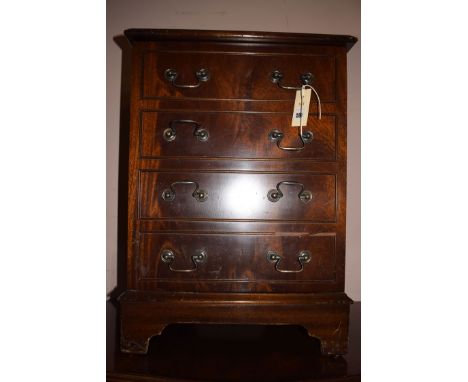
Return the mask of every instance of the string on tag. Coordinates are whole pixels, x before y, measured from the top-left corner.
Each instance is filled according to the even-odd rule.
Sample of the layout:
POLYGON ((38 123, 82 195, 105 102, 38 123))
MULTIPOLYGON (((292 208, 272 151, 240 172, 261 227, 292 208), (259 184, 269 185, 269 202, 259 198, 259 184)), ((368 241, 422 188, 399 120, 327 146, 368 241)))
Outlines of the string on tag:
POLYGON ((321 117, 321 101, 318 93, 315 88, 310 85, 303 85, 301 88, 301 98, 302 96, 302 89, 304 88, 308 88, 312 90, 315 94, 318 102, 318 118, 320 121, 321 117))
POLYGON ((299 137, 302 145, 299 147, 287 147, 281 145, 281 138, 274 138, 275 141, 278 147, 283 150, 294 151, 299 151, 305 148, 305 143, 309 143, 312 139, 313 133, 308 131, 305 137, 303 129, 307 124, 311 95, 312 91, 314 92, 318 102, 318 119, 321 120, 321 101, 317 91, 310 85, 304 85, 296 88, 296 94, 293 111, 291 126, 295 127, 299 127, 299 137))
POLYGON ((300 90, 300 136, 302 142, 303 140, 303 103, 303 92, 304 86, 302 86, 300 90))
POLYGON ((301 139, 302 141, 303 133, 303 116, 304 118, 303 111, 303 91, 306 87, 307 88, 311 89, 315 94, 317 98, 318 104, 318 118, 320 121, 321 117, 321 103, 320 98, 317 91, 311 86, 309 85, 303 85, 300 89, 300 100, 301 98, 300 105, 300 128, 299 130, 301 139))

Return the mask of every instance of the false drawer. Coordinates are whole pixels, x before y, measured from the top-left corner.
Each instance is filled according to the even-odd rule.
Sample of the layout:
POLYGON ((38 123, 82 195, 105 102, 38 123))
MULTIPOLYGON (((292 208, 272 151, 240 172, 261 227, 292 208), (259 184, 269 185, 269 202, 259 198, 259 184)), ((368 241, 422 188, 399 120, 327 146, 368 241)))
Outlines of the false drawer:
POLYGON ((321 222, 336 222, 336 174, 296 174, 197 172, 175 172, 152 170, 139 170, 139 219, 178 219, 213 220, 283 220, 321 222))
POLYGON ((336 161, 337 131, 336 117, 331 115, 323 115, 320 120, 314 115, 309 116, 307 126, 303 127, 302 139, 298 127, 291 127, 291 114, 279 113, 219 112, 167 112, 143 111, 140 115, 140 158, 230 158, 253 159, 309 159, 319 161, 336 161))
POLYGON ((217 290, 225 288, 229 290, 236 283, 240 285, 245 284, 244 288, 257 288, 254 284, 270 285, 272 289, 275 284, 310 283, 310 289, 317 283, 334 283, 336 278, 335 237, 334 233, 312 235, 308 234, 270 235, 261 234, 173 233, 141 233, 139 242, 138 269, 138 281, 149 287, 154 286, 170 289, 200 290, 204 288, 203 283, 225 284, 225 287, 218 285, 217 290))
POLYGON ((142 65, 143 77, 141 92, 143 98, 183 98, 247 100, 289 100, 294 101, 295 93, 294 88, 299 88, 304 84, 312 85, 318 93, 322 102, 336 102, 336 80, 335 76, 336 68, 335 57, 331 55, 264 53, 238 52, 216 52, 202 53, 182 51, 169 52, 165 51, 145 51, 143 55, 142 65))

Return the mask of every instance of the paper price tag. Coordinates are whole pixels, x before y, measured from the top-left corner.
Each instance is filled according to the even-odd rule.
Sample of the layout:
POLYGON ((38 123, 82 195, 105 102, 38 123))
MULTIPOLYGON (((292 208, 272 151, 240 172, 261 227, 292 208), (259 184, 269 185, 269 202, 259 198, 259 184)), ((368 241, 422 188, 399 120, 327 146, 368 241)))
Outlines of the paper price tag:
POLYGON ((294 106, 292 119, 291 126, 301 126, 301 119, 302 121, 302 126, 306 126, 308 117, 310 101, 311 97, 311 88, 303 89, 296 91, 296 96, 294 106))

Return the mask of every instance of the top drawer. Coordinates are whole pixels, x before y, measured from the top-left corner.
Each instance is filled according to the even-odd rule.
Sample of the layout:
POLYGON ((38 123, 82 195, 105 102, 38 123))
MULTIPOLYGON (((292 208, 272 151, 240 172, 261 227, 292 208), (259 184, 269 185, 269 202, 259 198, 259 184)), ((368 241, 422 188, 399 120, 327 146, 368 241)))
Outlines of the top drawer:
POLYGON ((300 87, 302 83, 301 76, 308 73, 312 75, 310 84, 317 90, 322 102, 336 102, 336 92, 335 57, 330 55, 294 54, 235 52, 181 52, 147 51, 143 53, 143 69, 142 98, 182 98, 240 100, 277 100, 294 101, 295 95, 295 90, 281 88, 270 79, 274 71, 279 71, 282 77, 279 83, 284 86, 293 87, 300 87), (197 79, 197 73, 202 69, 208 70, 208 75, 200 75, 197 79), (189 85, 197 87, 180 87, 189 85), (172 73, 167 72, 172 68, 172 73))

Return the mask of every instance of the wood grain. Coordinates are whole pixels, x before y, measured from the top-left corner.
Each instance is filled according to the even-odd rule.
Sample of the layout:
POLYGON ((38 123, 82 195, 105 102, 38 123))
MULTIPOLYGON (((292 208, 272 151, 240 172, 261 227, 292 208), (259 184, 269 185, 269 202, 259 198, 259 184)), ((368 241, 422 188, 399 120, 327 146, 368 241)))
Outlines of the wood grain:
POLYGON ((139 174, 139 218, 144 219, 173 218, 231 220, 282 220, 328 222, 336 222, 336 178, 334 174, 309 175, 256 173, 217 173, 164 172, 141 170, 139 174), (174 201, 167 201, 162 198, 163 191, 170 188, 172 183, 185 180, 197 182, 200 188, 208 194, 207 200, 203 202, 198 201, 191 195, 196 187, 190 184, 180 184, 174 185, 175 197, 174 201), (278 202, 271 202, 267 196, 269 191, 276 188, 281 181, 295 181, 299 185, 284 185, 279 187, 284 196, 278 202), (305 203, 300 200, 298 195, 301 190, 301 185, 312 194, 311 202, 305 203))
POLYGON ((184 51, 158 52, 146 51, 142 53, 142 98, 160 98, 164 97, 175 98, 233 99, 272 100, 289 100, 295 96, 295 90, 282 89, 271 81, 271 73, 277 69, 284 74, 282 85, 297 87, 301 87, 300 75, 310 72, 314 77, 312 84, 323 102, 334 102, 336 98, 335 65, 334 56, 322 55, 293 55, 285 57, 282 53, 265 53, 261 54, 252 52, 239 53, 235 52, 225 52, 219 53, 210 51, 193 53, 184 51), (174 86, 164 77, 164 72, 168 69, 173 69, 179 74, 175 82, 182 85, 191 85, 199 83, 194 74, 201 69, 207 69, 210 73, 210 79, 196 88, 181 88, 174 86))
POLYGON ((171 43, 182 41, 199 42, 224 42, 241 44, 246 43, 250 44, 254 43, 267 44, 280 44, 289 45, 296 44, 328 47, 335 46, 346 47, 348 51, 357 41, 357 37, 346 35, 312 34, 308 33, 291 33, 269 32, 246 31, 194 30, 170 29, 126 29, 125 36, 133 43, 140 41, 147 43, 153 41, 163 42, 167 41, 171 43))
POLYGON ((237 290, 256 289, 251 284, 263 286, 258 291, 272 291, 279 292, 289 290, 320 291, 320 284, 325 284, 329 290, 336 286, 335 234, 310 235, 306 234, 273 235, 178 233, 140 234, 139 275, 138 288, 159 289, 187 291, 209 291, 215 289, 219 291, 230 291, 231 285, 238 283, 237 290), (168 249, 174 252, 176 260, 170 265, 176 269, 197 269, 192 272, 172 272, 168 264, 162 261, 161 252, 168 249), (282 257, 277 269, 297 271, 289 273, 283 273, 275 270, 275 263, 269 262, 266 255, 270 250, 275 252, 282 257), (303 265, 303 271, 297 255, 304 250, 310 251, 311 260, 303 265), (206 252, 206 260, 195 267, 192 256, 202 251, 206 252), (297 287, 296 283, 307 283, 297 287))
POLYGON ((313 138, 311 142, 303 145, 299 135, 299 127, 291 127, 292 109, 290 113, 205 112, 191 111, 164 112, 146 111, 141 112, 140 152, 141 158, 150 159, 170 158, 187 159, 207 158, 214 159, 256 159, 336 161, 337 120, 334 115, 323 115, 319 121, 316 115, 310 114, 307 125, 302 130, 312 132, 313 138), (303 148, 301 151, 286 151, 278 148, 277 144, 270 139, 269 134, 273 129, 281 132, 285 135, 281 140, 281 146, 303 148), (209 137, 207 141, 200 141, 194 134, 196 128, 194 123, 176 123, 180 120, 190 120, 199 124, 201 129, 208 131, 209 137), (172 126, 176 132, 176 138, 172 141, 164 140, 164 132, 172 126))
POLYGON ((192 294, 166 294, 138 291, 128 291, 121 297, 122 305, 121 313, 122 327, 121 347, 124 352, 146 353, 148 349, 149 339, 154 336, 160 334, 168 323, 239 324, 279 325, 292 324, 304 326, 308 332, 310 336, 320 339, 321 343, 322 354, 345 354, 347 349, 347 339, 349 315, 349 305, 351 301, 344 293, 288 295, 276 294, 206 294, 197 298, 192 294))
POLYGON ((127 270, 126 291, 121 297, 122 318, 122 350, 128 352, 146 352, 149 338, 160 333, 169 324, 176 322, 302 325, 310 335, 320 337, 323 354, 344 354, 347 346, 349 300, 344 293, 346 218, 346 52, 356 40, 348 36, 209 31, 130 30, 125 33, 132 42, 131 106, 130 117, 128 171, 128 221, 127 256, 120 264, 127 270), (317 120, 318 104, 313 99, 307 129, 313 131, 314 139, 300 152, 281 151, 267 136, 274 128, 285 133, 283 145, 299 145, 297 130, 289 125, 296 91, 281 89, 269 79, 272 70, 282 70, 284 85, 298 85, 300 74, 310 71, 315 76, 313 84, 321 96, 323 119, 317 120), (174 120, 194 120, 209 132, 209 139, 203 143, 194 136, 194 125, 176 125, 176 138, 169 143, 162 136, 174 120), (196 84, 195 70, 210 69, 211 79, 194 89, 178 88, 163 77, 167 68, 178 70, 178 84, 196 84), (298 196, 301 188, 298 184, 279 187, 284 196, 273 204, 266 195, 282 181, 298 182, 313 195, 311 202, 303 203, 298 196), (173 183, 186 180, 197 182, 199 188, 208 192, 207 201, 199 202, 193 197, 194 185, 173 183), (161 261, 161 252, 171 249, 176 256, 170 264, 161 261), (201 250, 206 251, 207 257, 204 263, 194 263, 191 256, 201 250), (298 254, 303 250, 309 250, 312 257, 309 263, 299 263, 298 254), (280 262, 267 261, 267 250, 273 250, 282 256, 280 262), (164 200, 162 193, 172 185, 175 197, 170 201, 164 200), (178 272, 173 270, 189 270, 195 267, 194 272, 178 272), (277 269, 298 271, 286 273, 277 269))
POLYGON ((172 382, 203 381, 224 382, 228 381, 245 382, 254 380, 260 382, 270 382, 276 380, 290 381, 317 382, 360 381, 361 360, 360 355, 360 303, 355 303, 350 306, 349 354, 345 356, 334 357, 320 356, 320 343, 314 338, 308 337, 306 331, 301 327, 289 325, 211 325, 177 324, 166 327, 160 336, 151 338, 147 355, 137 355, 122 353, 119 346, 120 334, 120 319, 117 307, 111 302, 107 302, 107 381, 112 382, 121 381, 172 382))

